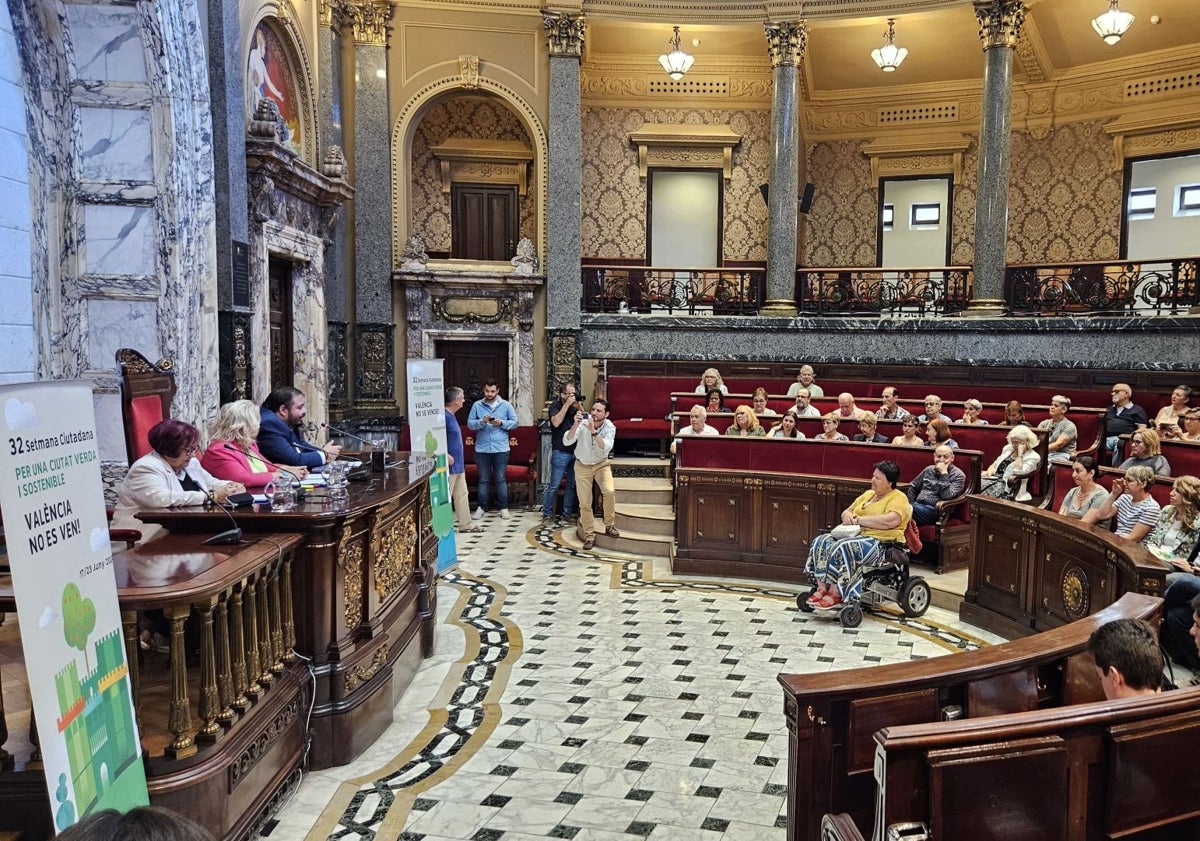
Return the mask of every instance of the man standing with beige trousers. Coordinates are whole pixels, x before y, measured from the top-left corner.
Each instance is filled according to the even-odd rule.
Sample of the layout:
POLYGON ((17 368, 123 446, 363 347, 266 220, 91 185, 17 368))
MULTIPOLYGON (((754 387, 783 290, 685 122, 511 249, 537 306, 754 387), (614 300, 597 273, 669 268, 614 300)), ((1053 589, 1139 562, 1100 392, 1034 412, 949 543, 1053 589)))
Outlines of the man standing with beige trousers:
POLYGON ((615 441, 615 426, 608 420, 609 402, 598 398, 592 405, 590 413, 577 412, 572 427, 562 438, 565 445, 575 444, 575 478, 580 514, 578 536, 583 542, 583 549, 590 550, 595 546, 595 527, 593 509, 593 481, 599 485, 602 497, 605 534, 612 537, 619 537, 619 532, 615 526, 615 491, 609 455, 615 441))

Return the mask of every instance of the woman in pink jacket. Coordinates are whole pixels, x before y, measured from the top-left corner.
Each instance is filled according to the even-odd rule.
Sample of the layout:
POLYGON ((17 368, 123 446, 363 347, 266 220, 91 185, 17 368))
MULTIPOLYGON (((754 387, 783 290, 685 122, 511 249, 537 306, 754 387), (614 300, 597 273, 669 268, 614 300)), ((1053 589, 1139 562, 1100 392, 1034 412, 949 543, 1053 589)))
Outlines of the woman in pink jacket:
POLYGON ((261 492, 272 481, 290 480, 288 473, 300 478, 307 474, 307 469, 301 466, 278 466, 267 460, 258 450, 256 439, 259 430, 261 414, 258 406, 250 400, 238 400, 223 405, 210 432, 210 442, 199 463, 214 477, 242 483, 251 492, 261 492))

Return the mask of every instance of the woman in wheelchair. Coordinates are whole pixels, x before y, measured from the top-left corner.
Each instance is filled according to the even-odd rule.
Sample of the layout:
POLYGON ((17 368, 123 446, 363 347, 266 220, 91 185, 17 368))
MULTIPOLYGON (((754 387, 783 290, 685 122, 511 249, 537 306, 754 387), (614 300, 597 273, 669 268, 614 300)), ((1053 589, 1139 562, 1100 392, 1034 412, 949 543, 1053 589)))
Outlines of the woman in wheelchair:
POLYGON ((805 568, 817 583, 807 602, 815 608, 834 608, 846 601, 859 599, 863 588, 863 570, 883 560, 887 542, 903 542, 905 530, 912 515, 912 509, 906 495, 895 488, 900 476, 900 468, 894 462, 884 461, 874 465, 869 490, 857 498, 841 515, 841 525, 832 532, 817 536, 812 543, 805 568))

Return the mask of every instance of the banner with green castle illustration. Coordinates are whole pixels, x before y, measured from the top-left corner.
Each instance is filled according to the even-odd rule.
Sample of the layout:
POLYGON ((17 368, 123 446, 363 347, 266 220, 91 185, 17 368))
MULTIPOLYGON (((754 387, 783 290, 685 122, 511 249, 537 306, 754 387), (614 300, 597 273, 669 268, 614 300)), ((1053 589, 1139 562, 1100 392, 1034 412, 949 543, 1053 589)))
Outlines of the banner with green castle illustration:
POLYGON ((60 832, 92 812, 111 808, 123 811, 149 803, 115 584, 97 447, 91 383, 51 381, 0 387, 0 424, 3 434, 0 456, 0 501, 23 650, 55 826, 60 832))
POLYGON ((454 521, 449 485, 444 394, 443 359, 407 359, 407 375, 408 419, 411 451, 434 459, 436 467, 430 479, 430 495, 434 533, 439 539, 437 572, 441 574, 458 563, 453 529, 454 521))

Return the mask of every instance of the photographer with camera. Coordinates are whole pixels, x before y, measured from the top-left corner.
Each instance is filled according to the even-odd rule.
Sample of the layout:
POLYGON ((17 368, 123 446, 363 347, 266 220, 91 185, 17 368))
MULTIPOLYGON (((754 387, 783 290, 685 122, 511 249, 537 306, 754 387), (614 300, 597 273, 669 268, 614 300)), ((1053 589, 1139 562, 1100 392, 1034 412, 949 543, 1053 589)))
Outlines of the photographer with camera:
POLYGON ((553 525, 555 502, 559 485, 565 479, 566 484, 561 517, 568 521, 578 519, 579 513, 578 498, 575 486, 575 446, 565 444, 563 439, 571 425, 570 420, 578 413, 583 411, 583 404, 579 402, 574 384, 565 381, 560 387, 559 398, 549 407, 549 417, 551 428, 551 446, 550 477, 544 494, 542 510, 543 525, 553 525))
POLYGON ((583 549, 590 550, 595 546, 593 502, 593 481, 599 485, 602 497, 605 534, 615 538, 621 536, 615 525, 615 490, 609 456, 615 441, 615 426, 608 420, 609 404, 607 400, 598 399, 593 403, 590 414, 577 411, 572 428, 564 435, 564 444, 575 446, 575 476, 580 515, 577 534, 583 543, 583 549))

